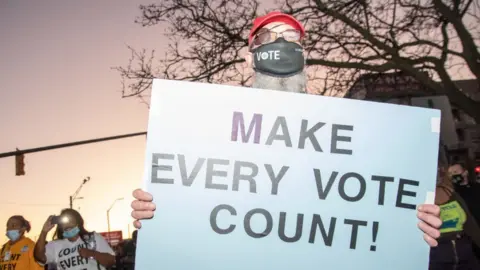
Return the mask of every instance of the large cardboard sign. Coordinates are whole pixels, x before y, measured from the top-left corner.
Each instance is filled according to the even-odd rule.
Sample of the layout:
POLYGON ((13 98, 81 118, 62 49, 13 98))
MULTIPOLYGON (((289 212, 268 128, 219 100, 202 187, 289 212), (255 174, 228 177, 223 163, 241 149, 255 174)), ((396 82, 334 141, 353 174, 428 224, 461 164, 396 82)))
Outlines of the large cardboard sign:
POLYGON ((440 126, 440 110, 267 90, 198 83, 162 80, 154 80, 148 128, 144 188, 153 194, 157 208, 155 218, 145 221, 139 232, 136 269, 264 270, 269 269, 338 269, 399 270, 428 268, 429 248, 417 227, 416 206, 430 197, 435 188, 440 126))

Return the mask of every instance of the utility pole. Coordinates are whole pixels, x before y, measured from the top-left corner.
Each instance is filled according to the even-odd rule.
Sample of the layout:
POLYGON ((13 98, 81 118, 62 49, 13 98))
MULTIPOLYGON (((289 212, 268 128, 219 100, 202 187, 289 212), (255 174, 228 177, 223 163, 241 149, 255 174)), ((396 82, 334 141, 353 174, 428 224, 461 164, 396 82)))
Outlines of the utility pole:
POLYGON ((108 238, 107 240, 110 244, 110 230, 111 232, 110 227, 110 220, 109 213, 110 209, 108 210, 107 211, 107 218, 108 234, 108 238))
POLYGON ((71 196, 70 197, 70 209, 73 209, 73 201, 77 199, 81 199, 84 197, 77 197, 80 191, 84 184, 85 185, 89 180, 90 182, 90 177, 86 177, 82 182, 80 186, 77 189, 75 193, 71 196))
POLYGON ((107 240, 110 245, 110 218, 109 213, 111 209, 112 209, 116 202, 124 199, 123 197, 121 198, 117 198, 111 205, 107 210, 106 215, 107 213, 107 221, 108 231, 108 235, 107 240))

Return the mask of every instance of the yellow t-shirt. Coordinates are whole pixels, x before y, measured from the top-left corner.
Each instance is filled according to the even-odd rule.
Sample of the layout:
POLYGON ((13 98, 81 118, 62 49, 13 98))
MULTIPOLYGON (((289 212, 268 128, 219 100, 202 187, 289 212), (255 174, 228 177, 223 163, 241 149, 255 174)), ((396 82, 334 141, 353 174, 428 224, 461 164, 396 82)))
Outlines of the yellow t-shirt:
POLYGON ((9 242, 7 242, 3 249, 0 255, 0 270, 43 270, 44 268, 36 262, 33 255, 34 251, 35 242, 30 239, 25 236, 13 245, 9 242))

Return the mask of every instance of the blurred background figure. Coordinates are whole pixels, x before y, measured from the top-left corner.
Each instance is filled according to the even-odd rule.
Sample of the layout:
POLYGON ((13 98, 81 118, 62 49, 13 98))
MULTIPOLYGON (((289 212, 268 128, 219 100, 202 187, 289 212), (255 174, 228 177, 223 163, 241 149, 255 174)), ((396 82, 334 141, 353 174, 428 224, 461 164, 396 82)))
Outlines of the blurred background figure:
POLYGON ((115 256, 116 262, 112 269, 119 270, 133 270, 135 265, 136 244, 137 240, 137 229, 132 234, 132 239, 128 239, 120 242, 115 246, 115 256))
MULTIPOLYGON (((472 242, 480 245, 480 230, 475 219, 470 212, 467 205, 460 195, 455 191, 454 184, 458 179, 454 180, 451 173, 444 174, 444 180, 437 185, 436 192, 435 204, 439 205, 441 210, 440 217, 443 223, 440 229, 441 235, 438 239, 438 247, 431 247, 429 270, 445 270, 449 269, 466 270, 480 269, 480 265, 473 251, 472 242)), ((451 172, 451 166, 448 171, 451 172)))
MULTIPOLYGON (((457 162, 448 168, 448 173, 454 188, 457 193, 462 197, 476 222, 480 225, 480 186, 473 177, 470 176, 468 171, 465 166, 457 162)), ((474 252, 478 260, 480 260, 480 246, 474 243, 474 252)))
POLYGON ((480 185, 476 183, 476 181, 470 177, 468 170, 461 164, 457 163, 449 167, 448 172, 450 178, 453 184, 455 191, 464 199, 472 214, 478 223, 480 222, 480 185))
POLYGON ((118 270, 122 270, 124 269, 122 259, 123 261, 124 255, 124 249, 125 241, 121 241, 114 247, 116 263, 115 264, 112 268, 113 269, 118 270))
POLYGON ((44 268, 34 260, 34 250, 35 242, 25 236, 25 233, 29 232, 31 228, 30 224, 23 216, 15 215, 8 219, 6 227, 6 235, 9 241, 3 245, 2 245, 0 253, 0 269, 25 270, 41 270, 44 268))
POLYGON ((136 249, 137 239, 137 235, 138 231, 136 229, 132 234, 132 240, 124 244, 124 252, 123 250, 124 255, 123 262, 123 266, 125 270, 134 270, 135 262, 136 249))

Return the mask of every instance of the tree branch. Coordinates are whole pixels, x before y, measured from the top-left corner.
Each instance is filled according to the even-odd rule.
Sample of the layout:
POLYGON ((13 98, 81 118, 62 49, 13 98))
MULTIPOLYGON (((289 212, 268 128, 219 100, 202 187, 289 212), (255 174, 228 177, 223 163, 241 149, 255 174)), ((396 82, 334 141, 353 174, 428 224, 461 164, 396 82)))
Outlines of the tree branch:
MULTIPOLYGON (((454 83, 455 77, 453 68, 465 71, 462 67, 466 65, 480 86, 480 54, 475 42, 480 42, 480 32, 477 25, 468 26, 463 22, 464 17, 480 23, 480 5, 472 0, 454 0, 449 2, 413 0, 385 0, 381 1, 351 0, 328 1, 324 0, 276 0, 276 10, 282 10, 303 22, 307 33, 303 42, 307 56, 307 70, 310 81, 308 87, 310 91, 321 94, 340 95, 349 89, 360 76, 372 73, 400 72, 414 78, 436 94, 446 94, 455 103, 480 122, 479 103, 466 96, 454 83)), ((258 0, 164 0, 154 4, 140 6, 141 13, 137 21, 140 25, 151 27, 155 25, 167 26, 165 35, 169 44, 163 59, 154 58, 155 51, 129 49, 132 57, 126 66, 115 68, 122 77, 123 97, 136 96, 146 97, 152 78, 157 78, 247 85, 251 83, 252 71, 244 68, 242 55, 248 44, 247 36, 254 19, 261 13, 258 0)))
POLYGON ((432 0, 437 10, 452 24, 456 31, 460 39, 463 48, 463 52, 464 58, 467 64, 471 71, 476 77, 479 83, 480 81, 480 54, 478 48, 469 32, 466 28, 460 16, 456 14, 451 10, 440 0, 432 0))

